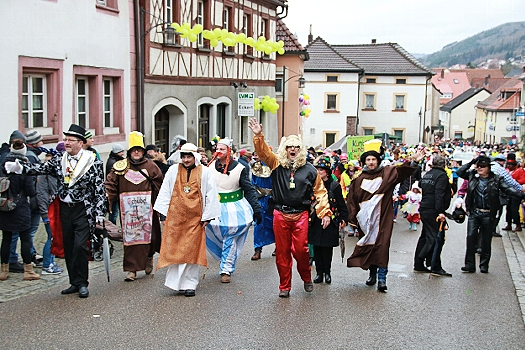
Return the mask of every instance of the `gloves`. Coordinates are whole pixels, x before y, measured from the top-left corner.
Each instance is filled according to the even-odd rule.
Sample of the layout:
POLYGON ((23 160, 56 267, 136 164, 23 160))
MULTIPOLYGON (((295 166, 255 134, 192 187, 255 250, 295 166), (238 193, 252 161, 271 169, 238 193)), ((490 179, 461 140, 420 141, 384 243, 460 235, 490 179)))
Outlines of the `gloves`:
POLYGON ((260 212, 257 212, 253 214, 253 218, 254 222, 258 225, 262 222, 262 216, 260 212))
POLYGON ((23 167, 20 163, 19 159, 17 159, 13 162, 5 162, 5 168, 7 173, 9 173, 22 174, 23 168, 23 167))
POLYGON ((103 216, 97 216, 96 219, 96 223, 100 224, 104 224, 103 223, 105 219, 105 217, 103 216))

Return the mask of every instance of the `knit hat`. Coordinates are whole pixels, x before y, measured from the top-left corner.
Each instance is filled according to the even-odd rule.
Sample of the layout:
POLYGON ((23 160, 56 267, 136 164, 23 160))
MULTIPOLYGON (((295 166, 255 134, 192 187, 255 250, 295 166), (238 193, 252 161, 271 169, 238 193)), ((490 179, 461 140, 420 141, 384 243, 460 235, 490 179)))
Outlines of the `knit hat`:
POLYGON ((244 156, 247 151, 247 150, 243 148, 243 150, 242 148, 239 152, 239 154, 241 157, 244 156))
POLYGON ((146 152, 150 150, 153 150, 158 151, 158 147, 152 144, 150 144, 145 147, 146 152))
POLYGON ((43 139, 41 134, 36 130, 33 130, 26 133, 26 143, 30 145, 34 145, 41 141, 43 139))
POLYGON ((85 136, 86 140, 93 137, 92 133, 88 130, 88 131, 85 132, 85 136))
POLYGON ((9 143, 12 144, 12 141, 16 139, 20 139, 21 140, 24 142, 26 142, 26 137, 20 131, 16 130, 15 131, 14 130, 10 136, 9 143))
POLYGON ((63 143, 62 141, 58 143, 56 147, 56 150, 60 152, 64 152, 65 151, 65 147, 64 142, 63 143))
POLYGON ((117 143, 113 143, 112 146, 112 152, 115 154, 119 153, 123 151, 125 151, 125 149, 122 145, 117 143))
POLYGON ((330 158, 326 156, 320 156, 314 160, 314 167, 326 170, 328 172, 326 173, 331 173, 331 165, 330 158))

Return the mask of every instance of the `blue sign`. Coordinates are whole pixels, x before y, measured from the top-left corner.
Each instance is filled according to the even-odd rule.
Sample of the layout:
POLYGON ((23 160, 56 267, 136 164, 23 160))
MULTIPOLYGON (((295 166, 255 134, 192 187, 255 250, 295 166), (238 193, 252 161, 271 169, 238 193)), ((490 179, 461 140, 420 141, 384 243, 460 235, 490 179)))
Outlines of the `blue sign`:
POLYGON ((517 111, 516 114, 516 116, 525 116, 525 112, 521 111, 517 111))

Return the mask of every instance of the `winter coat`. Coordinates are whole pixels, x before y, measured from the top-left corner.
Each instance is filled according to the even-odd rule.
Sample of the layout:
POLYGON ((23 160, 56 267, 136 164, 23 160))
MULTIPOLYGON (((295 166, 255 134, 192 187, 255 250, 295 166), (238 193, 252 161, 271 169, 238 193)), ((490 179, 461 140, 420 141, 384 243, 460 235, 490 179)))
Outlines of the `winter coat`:
POLYGON ((420 185, 422 193, 422 199, 420 205, 420 211, 431 211, 439 214, 443 213, 443 215, 450 205, 451 197, 451 186, 446 171, 441 168, 434 167, 424 175, 420 182, 420 185))
POLYGON ((52 175, 47 174, 45 175, 39 175, 37 185, 36 191, 36 195, 38 203, 38 208, 41 215, 43 219, 48 219, 48 209, 51 202, 51 199, 55 197, 58 191, 59 178, 52 175))
POLYGON ((328 201, 333 214, 330 223, 325 230, 322 227, 322 222, 315 213, 310 215, 310 221, 308 239, 309 239, 308 243, 315 246, 332 247, 338 246, 339 242, 339 225, 341 221, 348 222, 348 211, 342 192, 340 185, 329 176, 327 181, 323 182, 328 194, 328 201))
POLYGON ((106 178, 109 173, 110 173, 113 166, 117 161, 121 160, 125 159, 124 158, 117 154, 112 152, 109 153, 108 159, 106 163, 106 169, 105 167, 106 173, 105 171, 106 178))
MULTIPOLYGON (((36 195, 33 175, 29 176, 14 174, 10 174, 10 186, 13 196, 17 195, 21 195, 14 210, 10 211, 0 211, 0 230, 16 232, 29 230, 31 226, 31 213, 28 198, 36 195)), ((4 163, 8 161, 15 161, 16 159, 27 162, 27 158, 19 154, 9 153, 1 164, 2 173, 6 174, 4 166, 4 163)))

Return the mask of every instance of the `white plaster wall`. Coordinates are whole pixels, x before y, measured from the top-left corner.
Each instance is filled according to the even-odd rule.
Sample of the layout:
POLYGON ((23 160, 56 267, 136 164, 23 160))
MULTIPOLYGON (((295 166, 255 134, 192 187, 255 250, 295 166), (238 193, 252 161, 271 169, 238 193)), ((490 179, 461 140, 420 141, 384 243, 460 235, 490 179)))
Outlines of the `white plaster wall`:
MULTIPOLYGON (((43 1, 39 0, 1 0, 0 5, 0 63, 0 104, 2 108, 2 120, 3 126, 0 130, 0 142, 7 141, 12 131, 18 128, 19 109, 18 82, 18 56, 38 57, 63 60, 62 105, 63 127, 67 129, 72 121, 74 94, 73 66, 78 65, 119 69, 124 70, 124 109, 125 129, 130 130, 130 7, 129 0, 118 0, 119 14, 110 14, 96 10, 96 1, 76 0, 43 1)), ((111 145, 96 145, 100 153, 110 149, 111 145)))

